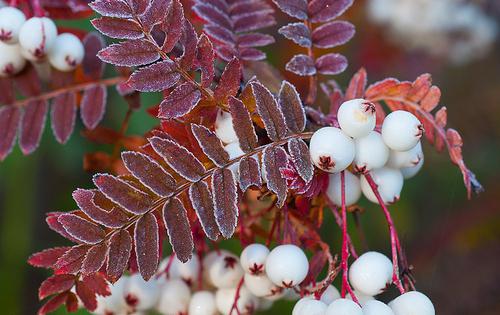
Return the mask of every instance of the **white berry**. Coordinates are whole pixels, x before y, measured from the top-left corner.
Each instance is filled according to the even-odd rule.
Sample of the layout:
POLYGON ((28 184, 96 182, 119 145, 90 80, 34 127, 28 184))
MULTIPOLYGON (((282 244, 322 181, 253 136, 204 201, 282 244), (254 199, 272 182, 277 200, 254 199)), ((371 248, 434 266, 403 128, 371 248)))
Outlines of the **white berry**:
POLYGON ((386 163, 389 157, 390 150, 384 142, 382 138, 381 134, 375 131, 371 131, 368 135, 354 140, 355 144, 355 149, 356 151, 353 163, 356 171, 363 173, 370 170, 383 167, 386 163))
POLYGON ((404 179, 408 179, 413 177, 419 172, 422 167, 424 163, 424 157, 422 154, 422 157, 417 165, 400 169, 401 173, 402 172, 404 179))
POLYGON ((19 31, 26 20, 24 13, 20 10, 16 8, 12 7, 4 7, 0 9, 0 40, 8 44, 14 44, 18 42, 19 31))
POLYGON ((268 310, 273 306, 274 302, 273 300, 263 298, 265 299, 259 299, 257 310, 262 311, 266 311, 268 310))
MULTIPOLYGON (((228 289, 221 289, 217 290, 215 297, 217 307, 218 311, 224 315, 230 315, 232 307, 234 303, 237 291, 237 288, 230 288, 228 289)), ((242 314, 251 314, 257 309, 258 305, 258 301, 256 297, 252 295, 245 285, 242 285, 239 291, 239 297, 236 305, 241 315, 242 314)), ((233 314, 236 313, 233 309, 233 314)))
POLYGON ((238 283, 243 276, 244 272, 239 261, 239 258, 233 254, 227 253, 216 257, 211 266, 207 271, 212 282, 215 287, 220 288, 232 288, 236 287, 238 283))
POLYGON ((22 57, 21 52, 20 46, 17 44, 13 44, 11 45, 0 42, 0 77, 7 77, 12 76, 18 73, 23 70, 26 64, 26 60, 22 57))
POLYGON ((125 298, 128 305, 136 310, 147 310, 155 306, 158 300, 160 290, 160 286, 158 282, 154 278, 147 281, 144 280, 140 274, 133 274, 130 278, 125 289, 125 298))
POLYGON ((51 19, 44 17, 33 17, 26 21, 21 28, 19 34, 19 42, 26 53, 25 57, 32 61, 38 61, 44 59, 54 43, 55 43, 57 36, 57 27, 51 19))
POLYGON ((392 262, 384 254, 372 251, 370 252, 366 252, 353 262, 349 270, 349 280, 353 288, 363 294, 373 296, 382 293, 387 286, 387 285, 391 283, 392 275, 392 262))
POLYGON ((246 273, 257 274, 255 275, 262 273, 264 270, 265 261, 270 251, 267 247, 263 245, 258 243, 253 243, 255 244, 248 245, 242 252, 240 256, 240 261, 243 268, 246 273))
POLYGON ((334 127, 325 127, 316 131, 311 138, 310 143, 310 155, 313 162, 318 168, 331 173, 339 172, 347 168, 354 159, 355 151, 354 141, 339 129, 334 127))
POLYGON ((258 297, 266 297, 277 296, 281 297, 283 294, 283 289, 275 284, 264 274, 260 275, 254 275, 247 273, 244 276, 244 281, 245 285, 252 294, 258 297))
POLYGON ((128 308, 127 303, 125 299, 125 288, 129 280, 129 276, 122 276, 120 279, 110 286, 110 290, 111 294, 107 296, 103 296, 99 295, 96 296, 97 300, 97 307, 93 313, 98 315, 117 314, 122 314, 127 312, 128 308))
MULTIPOLYGON (((404 181, 403 176, 400 170, 386 167, 376 169, 370 172, 373 180, 377 186, 377 189, 382 199, 385 204, 390 204, 395 202, 399 199, 401 191, 403 187, 404 181)), ((363 174, 361 177, 361 187, 362 191, 366 198, 375 203, 379 203, 371 187, 363 174)))
MULTIPOLYGON (((359 305, 363 306, 365 304, 369 301, 375 300, 375 299, 372 295, 368 295, 364 294, 359 291, 355 289, 354 292, 353 292, 359 304, 359 305)), ((346 299, 352 300, 352 296, 350 294, 346 294, 346 299)))
MULTIPOLYGON (((235 159, 245 154, 241 148, 238 141, 229 144, 224 147, 224 150, 228 153, 229 157, 230 160, 235 159)), ((228 168, 232 171, 233 175, 237 178, 239 177, 239 162, 230 165, 228 168)))
POLYGON ((420 140, 416 146, 407 151, 397 151, 391 150, 389 158, 387 162, 387 166, 394 168, 403 168, 415 166, 418 164, 423 157, 423 153, 422 148, 420 140))
POLYGON ((300 284, 305 278, 308 272, 309 267, 309 263, 305 254, 299 247, 289 244, 277 246, 270 252, 266 260, 265 267, 267 275, 274 284, 289 288, 300 284))
POLYGON ((362 307, 363 313, 365 315, 395 315, 389 306, 388 307, 385 303, 375 300, 365 302, 362 307))
POLYGON ((420 121, 412 113, 401 110, 393 112, 386 116, 382 125, 382 136, 384 141, 389 148, 396 151, 406 151, 414 147, 420 139, 423 133, 423 127, 420 121))
POLYGON ((357 304, 351 300, 342 298, 334 301, 329 305, 325 313, 325 315, 363 315, 363 313, 361 307, 357 304))
POLYGON ((213 292, 207 291, 198 291, 192 295, 189 305, 189 310, 188 315, 217 315, 217 309, 215 301, 215 296, 213 292))
POLYGON ((188 285, 192 285, 198 278, 200 267, 200 263, 199 258, 195 255, 193 255, 192 258, 185 263, 181 262, 176 256, 173 260, 169 270, 169 275, 171 279, 181 279, 185 281, 188 285))
POLYGON ((226 250, 222 249, 217 251, 212 251, 208 253, 203 257, 202 262, 203 274, 202 272, 203 279, 205 284, 211 287, 213 287, 213 283, 210 276, 209 271, 219 256, 229 254, 231 253, 226 250))
POLYGON ((429 298, 425 295, 419 292, 415 291, 411 291, 406 293, 405 293, 393 300, 389 305, 392 309, 395 315, 435 315, 435 310, 433 305, 429 298))
MULTIPOLYGON (((361 189, 360 182, 359 178, 348 171, 344 171, 345 175, 345 199, 346 207, 355 204, 359 199, 361 195, 361 189)), ((329 199, 337 206, 341 206, 342 202, 341 197, 341 173, 329 174, 329 184, 327 188, 326 193, 329 199)))
POLYGON ((321 301, 328 305, 332 303, 333 301, 338 299, 341 298, 340 292, 339 292, 337 288, 332 285, 329 285, 325 291, 322 294, 320 298, 321 301))
POLYGON ((217 136, 223 143, 227 144, 238 141, 238 138, 234 129, 232 117, 230 113, 220 110, 219 109, 215 123, 215 132, 217 136))
POLYGON ((74 70, 82 61, 84 57, 84 47, 82 43, 79 38, 72 34, 68 33, 65 33, 58 35, 53 45, 48 54, 48 58, 51 65, 59 71, 66 72, 74 70))
POLYGON ((351 137, 356 138, 363 137, 373 130, 376 124, 375 105, 367 100, 361 99, 355 99, 344 102, 339 108, 337 117, 341 130, 351 137))
POLYGON ((165 282, 162 287, 157 307, 158 311, 165 315, 174 315, 183 314, 187 313, 190 301, 191 295, 190 289, 184 281, 177 279, 173 279, 165 282))
POLYGON ((324 315, 327 308, 327 306, 324 302, 309 297, 305 297, 305 298, 300 299, 295 305, 292 312, 292 315, 324 315))

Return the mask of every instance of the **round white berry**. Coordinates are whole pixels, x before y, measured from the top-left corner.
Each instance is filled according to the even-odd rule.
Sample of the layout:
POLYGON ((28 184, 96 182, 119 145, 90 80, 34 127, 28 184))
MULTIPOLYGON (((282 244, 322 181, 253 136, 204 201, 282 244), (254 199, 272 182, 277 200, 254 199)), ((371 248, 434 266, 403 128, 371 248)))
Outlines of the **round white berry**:
POLYGON ((258 303, 258 307, 257 310, 260 311, 266 311, 268 310, 273 306, 274 302, 273 300, 267 299, 263 298, 265 299, 260 299, 258 303))
POLYGON ((300 299, 295 305, 292 312, 292 315, 324 315, 327 308, 327 306, 324 302, 309 297, 305 297, 305 298, 300 299))
POLYGON ((26 64, 26 60, 22 57, 21 52, 20 46, 16 44, 11 45, 0 42, 0 77, 7 77, 12 76, 18 73, 23 70, 26 64))
POLYGON ((357 304, 351 300, 342 298, 334 301, 329 305, 325 313, 325 315, 363 315, 363 313, 361 307, 357 304))
POLYGON ((342 131, 351 137, 355 138, 367 136, 369 132, 373 130, 376 124, 376 120, 375 105, 367 100, 361 99, 353 99, 343 103, 339 108, 337 116, 338 122, 342 131))
POLYGON ((363 313, 365 315, 395 315, 389 306, 388 307, 385 303, 375 300, 365 302, 362 307, 363 313))
POLYGON ((383 167, 386 163, 389 157, 389 149, 384 142, 382 138, 381 134, 375 131, 371 131, 368 135, 354 140, 356 153, 354 159, 354 166, 356 171, 363 173, 370 170, 383 167))
POLYGON ((265 261, 269 253, 269 249, 265 246, 258 243, 253 243, 255 244, 248 245, 242 252, 240 256, 240 261, 243 268, 246 273, 250 273, 256 275, 262 273, 264 270, 265 261))
POLYGON ((222 142, 227 144, 238 141, 238 138, 235 131, 233 126, 233 122, 231 114, 222 110, 218 110, 217 117, 215 123, 215 132, 217 136, 222 142))
POLYGON ((207 291, 198 291, 192 295, 189 305, 189 310, 188 315, 217 315, 217 308, 215 302, 215 296, 213 292, 207 291))
POLYGON ((212 282, 215 287, 220 288, 232 288, 236 287, 238 283, 243 276, 244 272, 239 261, 239 258, 233 254, 227 253, 216 257, 211 266, 207 271, 212 282))
POLYGON ((0 40, 8 44, 14 44, 18 42, 19 31, 26 20, 24 13, 20 10, 16 8, 12 7, 4 7, 0 9, 0 40))
MULTIPOLYGON (((386 167, 373 170, 370 173, 374 181, 377 186, 378 191, 382 199, 385 204, 390 204, 395 202, 399 199, 401 191, 402 190, 404 181, 403 176, 400 170, 386 167)), ((361 179, 361 187, 362 191, 366 198, 375 203, 379 203, 373 191, 365 177, 362 174, 361 179)))
POLYGON ((420 141, 419 141, 416 146, 407 151, 397 151, 391 150, 389 158, 387 162, 387 166, 394 168, 403 168, 415 166, 418 164, 423 157, 423 153, 422 148, 420 141))
POLYGON ((389 305, 392 309, 395 315, 412 315, 416 314, 421 315, 435 315, 435 310, 433 305, 430 299, 425 295, 419 292, 415 291, 411 291, 401 295, 389 303, 389 305))
POLYGON ((321 301, 328 305, 332 303, 333 301, 338 299, 341 298, 340 292, 339 292, 337 288, 332 285, 329 285, 325 291, 322 294, 320 298, 321 301))
POLYGON ((74 70, 82 61, 84 57, 84 47, 82 43, 79 38, 74 35, 70 33, 64 33, 59 35, 58 35, 53 45, 48 54, 48 58, 51 65, 58 70, 64 72, 68 72, 74 70))
POLYGON ((174 315, 183 314, 187 313, 188 309, 190 303, 191 293, 189 288, 185 282, 179 279, 173 279, 165 282, 161 288, 161 292, 157 306, 158 311, 165 315, 174 315))
MULTIPOLYGON (((240 146, 238 141, 229 144, 224 147, 224 150, 228 153, 229 157, 230 160, 235 159, 245 154, 242 150, 240 146)), ((235 177, 238 178, 239 174, 239 162, 231 164, 228 168, 232 171, 232 172, 235 177)))
MULTIPOLYGON (((360 182, 359 178, 348 171, 344 171, 345 175, 345 199, 346 207, 355 204, 359 199, 361 195, 361 189, 360 182)), ((326 193, 329 199, 337 206, 341 206, 342 202, 341 195, 341 173, 329 174, 329 184, 327 188, 326 193)))
POLYGON ((355 151, 354 141, 339 129, 334 127, 325 127, 316 131, 311 138, 310 143, 310 155, 313 162, 318 168, 331 173, 340 172, 349 166, 354 159, 355 151))
POLYGON ((160 286, 158 282, 154 278, 147 281, 144 280, 140 274, 133 274, 130 278, 125 288, 125 298, 129 306, 134 309, 139 311, 143 310, 147 310, 155 306, 158 300, 160 290, 160 286))
MULTIPOLYGON (((375 299, 373 296, 364 294, 359 291, 355 289, 354 292, 353 292, 359 304, 360 305, 362 306, 368 302, 368 301, 375 300, 375 299)), ((352 300, 352 296, 350 294, 346 294, 346 299, 352 300)))
POLYGON ((300 289, 301 288, 295 287, 291 288, 284 288, 284 292, 283 299, 287 300, 288 301, 296 301, 300 299, 301 297, 299 293, 300 289))
POLYGON ((267 275, 272 282, 279 286, 290 288, 299 284, 304 280, 308 272, 309 267, 309 263, 305 254, 299 247, 289 244, 276 246, 269 254, 266 260, 265 267, 267 275))
POLYGON ((113 284, 110 285, 110 290, 111 294, 107 296, 103 296, 99 295, 96 296, 97 302, 97 307, 93 313, 98 315, 117 314, 123 314, 127 312, 128 308, 127 303, 125 299, 125 288, 129 280, 129 276, 123 276, 113 284))
MULTIPOLYGON (((231 288, 227 289, 218 289, 215 296, 216 304, 218 311, 224 315, 229 315, 233 306, 237 292, 237 288, 231 288)), ((239 291, 239 297, 236 305, 241 315, 242 314, 251 314, 257 309, 258 305, 258 299, 252 295, 245 285, 242 285, 239 291)), ((235 312, 233 309, 233 315, 235 312)))
POLYGON ((244 276, 244 281, 245 285, 252 294, 258 297, 262 297, 281 296, 283 295, 283 289, 272 282, 267 276, 263 274, 259 275, 253 275, 246 272, 244 276))
POLYGON ((384 141, 389 148, 396 151, 407 151, 414 147, 420 139, 423 133, 423 127, 420 121, 412 113, 401 110, 393 112, 386 116, 382 125, 382 136, 384 141))
POLYGON ((192 258, 185 263, 181 262, 176 256, 173 260, 169 270, 169 274, 170 278, 175 279, 181 279, 185 281, 189 285, 191 285, 197 281, 199 273, 200 267, 200 263, 199 258, 195 255, 193 255, 192 258))
POLYGON ((418 164, 413 166, 400 169, 400 170, 403 175, 404 179, 408 179, 413 177, 419 172, 422 167, 424 163, 424 157, 423 154, 418 164))
POLYGON ((373 296, 382 293, 387 286, 392 282, 392 262, 384 254, 372 251, 370 252, 366 252, 353 262, 349 270, 349 281, 354 289, 364 294, 373 296))
POLYGON ((210 287, 213 287, 213 283, 210 276, 209 271, 219 256, 229 254, 231 253, 226 250, 223 249, 216 251, 215 250, 208 253, 203 257, 202 262, 203 273, 202 274, 203 280, 206 285, 210 287))
POLYGON ((46 17, 33 17, 26 21, 21 28, 19 34, 19 42, 26 53, 25 56, 28 60, 37 61, 44 59, 49 50, 51 49, 57 37, 57 28, 53 21, 46 17))

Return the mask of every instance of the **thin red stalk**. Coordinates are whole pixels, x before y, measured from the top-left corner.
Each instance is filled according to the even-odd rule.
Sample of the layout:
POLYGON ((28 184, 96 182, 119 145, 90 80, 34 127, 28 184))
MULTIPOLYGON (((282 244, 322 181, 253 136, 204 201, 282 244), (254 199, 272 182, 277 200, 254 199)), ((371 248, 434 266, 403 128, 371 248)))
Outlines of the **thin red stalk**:
MULTIPOLYGON (((316 101, 317 95, 317 82, 318 80, 317 75, 313 75, 309 76, 309 84, 308 93, 306 99, 306 104, 311 105, 316 101)), ((313 50, 312 46, 307 48, 307 53, 309 57, 313 60, 315 59, 313 50)), ((305 20, 305 24, 311 33, 312 33, 312 25, 310 22, 306 21, 305 20)))
POLYGON ((12 0, 9 2, 9 6, 13 7, 17 7, 18 3, 18 0, 12 0))
POLYGON ((241 315, 240 311, 238 308, 237 304, 240 297, 240 292, 244 282, 244 277, 242 277, 239 282, 237 287, 236 290, 234 301, 229 313, 229 315, 232 315, 234 309, 234 312, 235 310, 237 315, 241 315))
POLYGON ((382 199, 378 190, 377 185, 369 173, 364 175, 371 188, 375 195, 382 209, 387 222, 388 223, 391 241, 392 260, 393 266, 393 274, 392 279, 394 283, 402 294, 405 293, 405 290, 400 279, 399 274, 399 267, 398 254, 401 250, 401 248, 395 226, 389 211, 382 199))
MULTIPOLYGON (((326 198, 329 208, 330 208, 336 222, 341 229, 343 225, 343 221, 339 214, 337 210, 337 208, 331 201, 327 196, 326 198)), ((357 259, 358 255, 355 249, 352 241, 349 235, 347 235, 348 239, 348 241, 349 249, 353 258, 357 259)))
POLYGON ((280 215, 279 217, 279 212, 276 212, 271 228, 267 239, 266 242, 266 247, 269 247, 274 237, 274 235, 277 225, 279 221, 280 215))
POLYGON ((37 17, 42 17, 45 15, 44 12, 44 11, 41 5, 40 0, 31 0, 32 5, 33 9, 34 16, 37 17))

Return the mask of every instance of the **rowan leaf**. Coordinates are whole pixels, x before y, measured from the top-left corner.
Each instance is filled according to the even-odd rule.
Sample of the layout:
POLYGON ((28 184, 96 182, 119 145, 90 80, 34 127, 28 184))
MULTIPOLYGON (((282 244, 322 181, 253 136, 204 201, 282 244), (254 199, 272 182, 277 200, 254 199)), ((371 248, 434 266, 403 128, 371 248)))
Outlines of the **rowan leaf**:
POLYGON ((277 5, 279 9, 290 16, 301 20, 305 20, 309 17, 307 11, 308 9, 306 0, 273 0, 273 2, 277 5))
POLYGON ((275 41, 274 37, 271 36, 266 34, 256 33, 248 33, 237 36, 237 42, 239 47, 243 48, 260 47, 269 45, 274 43, 275 41))
POLYGON ((439 88, 435 86, 431 86, 427 94, 425 95, 421 101, 421 106, 425 111, 430 112, 438 106, 441 96, 441 92, 439 88))
POLYGON ((196 55, 196 49, 198 41, 197 34, 192 24, 188 20, 184 20, 184 25, 182 38, 181 36, 180 41, 183 47, 183 55, 180 57, 178 62, 182 68, 188 71, 192 68, 196 55))
POLYGON ((240 87, 241 77, 241 64, 237 58, 233 58, 226 66, 220 80, 218 85, 214 92, 214 96, 215 100, 223 103, 227 103, 228 97, 236 95, 240 87))
POLYGON ((92 9, 98 13, 104 16, 119 18, 124 19, 131 18, 133 17, 133 13, 129 6, 125 2, 121 1, 100 0, 96 0, 88 4, 92 9))
POLYGON ((338 74, 344 71, 347 67, 348 63, 346 58, 342 55, 334 53, 330 53, 322 56, 317 59, 315 63, 316 68, 319 73, 327 75, 333 75, 338 74))
POLYGON ((159 251, 159 227, 155 216, 151 213, 146 213, 139 218, 135 225, 134 233, 135 253, 136 251, 137 265, 141 276, 147 281, 156 273, 159 261, 160 254, 159 251))
POLYGON ((232 22, 229 16, 223 11, 212 5, 208 3, 199 3, 193 7, 193 11, 201 18, 207 22, 227 29, 232 29, 232 22))
POLYGON ((201 93, 197 87, 191 82, 185 82, 174 89, 161 103, 159 109, 158 117, 164 119, 171 119, 175 118, 180 117, 188 113, 197 105, 201 98, 201 93))
POLYGON ((82 121, 86 128, 91 130, 95 129, 102 119, 103 119, 106 107, 107 93, 107 88, 103 85, 93 85, 86 88, 84 91, 82 99, 80 106, 80 113, 82 121))
POLYGON ((311 160, 308 145, 301 139, 297 138, 293 138, 288 141, 288 151, 296 169, 302 179, 308 184, 313 178, 314 172, 314 167, 311 160))
POLYGON ((232 116, 234 129, 239 141, 240 148, 245 152, 249 152, 258 146, 258 139, 252 121, 250 114, 245 106, 242 101, 236 98, 232 97, 229 100, 230 111, 232 116))
POLYGON ((63 214, 58 217, 58 221, 60 222, 66 231, 68 233, 75 238, 87 244, 96 244, 100 242, 104 239, 105 234, 103 230, 97 225, 78 216, 73 214, 63 214))
POLYGON ((90 218, 95 222, 109 228, 118 228, 122 227, 127 223, 128 219, 127 215, 118 207, 115 207, 109 212, 100 207, 94 202, 94 198, 96 191, 82 189, 78 189, 73 192, 73 198, 77 204, 80 209, 90 218))
POLYGON ((103 34, 111 38, 124 39, 139 39, 144 37, 141 27, 136 21, 119 18, 107 17, 100 17, 102 18, 93 19, 91 22, 94 27, 103 34))
POLYGON ((229 156, 218 137, 214 133, 207 128, 201 125, 192 124, 191 129, 198 143, 205 154, 216 166, 221 167, 226 164, 229 160, 229 156))
POLYGON ((69 293, 68 292, 64 292, 55 296, 46 302, 38 311, 38 315, 44 315, 54 311, 58 309, 61 305, 65 303, 68 297, 69 293))
POLYGON ((82 263, 84 258, 88 251, 89 247, 88 245, 77 245, 72 247, 64 254, 59 258, 54 266, 55 270, 55 274, 74 274, 78 273, 81 269, 82 263))
POLYGON ((232 171, 226 168, 221 169, 216 169, 212 176, 212 188, 215 211, 215 218, 220 231, 223 237, 230 238, 234 233, 237 224, 238 212, 239 214, 237 203, 237 188, 234 176, 232 171))
POLYGON ((336 18, 341 15, 353 4, 353 0, 313 0, 308 3, 308 9, 309 21, 313 23, 318 23, 327 22, 336 18))
POLYGON ((217 41, 230 45, 235 45, 236 41, 234 34, 229 30, 225 28, 215 25, 208 25, 204 27, 204 32, 209 36, 217 41))
POLYGON ((311 34, 309 29, 304 23, 300 22, 298 23, 290 23, 282 27, 278 31, 279 33, 288 39, 291 40, 298 45, 304 47, 311 47, 312 43, 311 38, 311 34))
POLYGON ((23 154, 27 155, 35 151, 39 144, 45 124, 48 108, 47 101, 41 100, 33 100, 25 107, 20 126, 19 145, 23 154))
POLYGON ((313 58, 303 54, 299 54, 294 56, 293 56, 291 60, 285 66, 286 70, 296 74, 300 76, 311 76, 316 74, 316 69, 313 58))
POLYGON ((104 71, 105 65, 97 56, 98 52, 105 47, 105 43, 103 37, 99 33, 95 32, 89 32, 83 39, 84 50, 85 52, 84 58, 82 62, 82 67, 84 74, 96 80, 102 77, 104 71))
POLYGON ((203 181, 199 181, 191 185, 189 189, 189 197, 192 205, 197 215, 199 221, 205 233, 210 240, 216 241, 220 235, 219 229, 216 222, 214 214, 214 205, 211 192, 210 191, 207 184, 203 181))
POLYGON ((355 29, 354 25, 348 22, 344 21, 334 21, 329 23, 322 25, 314 30, 312 34, 312 40, 315 46, 321 48, 332 48, 346 43, 351 40, 355 33, 355 29))
POLYGON ((427 73, 421 75, 412 83, 412 87, 408 94, 408 98, 412 101, 416 102, 420 102, 428 93, 432 85, 432 82, 431 75, 427 73))
POLYGON ((39 299, 41 300, 51 295, 67 291, 72 288, 75 281, 75 275, 62 274, 64 275, 54 275, 48 278, 41 284, 39 288, 38 295, 39 299))
POLYGON ((91 247, 87 253, 82 263, 82 272, 85 276, 99 271, 106 261, 106 257, 108 253, 108 245, 104 242, 99 243, 101 244, 97 244, 91 247))
POLYGON ((144 39, 135 39, 111 45, 98 52, 98 57, 103 61, 118 66, 124 66, 128 67, 137 66, 148 64, 158 60, 160 56, 156 45, 144 39))
POLYGON ((284 116, 279 108, 276 100, 269 90, 260 83, 261 82, 255 81, 257 82, 251 82, 251 84, 256 102, 257 111, 262 119, 266 130, 269 137, 272 141, 277 141, 283 138, 287 135, 287 128, 285 122, 284 116))
POLYGON ((97 304, 96 293, 91 290, 86 284, 81 281, 77 281, 76 284, 76 293, 78 296, 83 305, 87 310, 92 311, 96 309, 97 308, 97 304))
POLYGON ((180 75, 177 71, 175 63, 168 59, 148 66, 141 68, 133 73, 130 77, 128 82, 133 89, 143 92, 148 92, 161 91, 169 88, 175 85, 180 80, 180 75))
POLYGON ((170 198, 165 204, 163 208, 163 218, 168 234, 170 243, 178 259, 183 262, 187 262, 192 257, 192 253, 194 249, 194 242, 185 207, 178 198, 170 198))
POLYGON ((28 262, 31 265, 35 267, 48 268, 52 268, 59 258, 68 251, 71 247, 57 247, 53 248, 50 248, 34 254, 29 257, 28 262))
POLYGON ((215 55, 212 44, 208 37, 204 34, 199 37, 196 49, 196 58, 200 67, 201 71, 201 85, 204 87, 209 87, 213 80, 215 71, 214 66, 215 55))
POLYGON ((121 277, 124 271, 127 266, 131 253, 132 247, 132 238, 127 230, 119 230, 111 236, 109 243, 109 248, 107 264, 106 270, 108 275, 111 279, 116 280, 121 277))
POLYGON ((263 163, 265 178, 267 182, 267 186, 269 190, 276 194, 277 198, 277 206, 281 208, 286 200, 287 192, 287 185, 286 181, 282 176, 280 170, 282 168, 286 168, 287 161, 288 157, 284 149, 280 147, 269 146, 264 150, 262 159, 263 163))
POLYGON ((264 11, 256 11, 250 13, 238 15, 233 15, 233 28, 236 33, 242 32, 248 32, 253 31, 275 25, 276 23, 274 16, 264 11))
POLYGON ((67 93, 60 94, 55 97, 52 103, 51 116, 51 124, 53 132, 58 142, 62 144, 66 143, 71 135, 73 131, 75 122, 76 114, 76 95, 72 91, 67 93))
POLYGON ((170 1, 160 0, 148 0, 149 4, 146 8, 145 11, 140 18, 142 23, 146 30, 150 31, 154 25, 159 24, 164 21, 169 11, 170 1))
POLYGON ((292 84, 287 81, 283 81, 278 95, 278 104, 282 114, 283 114, 284 120, 289 130, 294 133, 299 133, 303 131, 305 127, 306 123, 306 118, 304 109, 299 95, 296 89, 292 84))
POLYGON ((367 74, 365 69, 361 68, 352 78, 345 93, 345 99, 348 100, 359 98, 363 98, 365 92, 367 81, 367 74))
POLYGON ((165 39, 162 46, 162 52, 169 53, 174 47, 181 37, 184 23, 184 17, 183 6, 179 0, 172 0, 170 5, 169 10, 167 17, 164 22, 160 26, 161 30, 166 33, 165 39))
POLYGON ((76 243, 80 243, 80 241, 75 238, 66 232, 66 231, 62 225, 58 220, 58 217, 63 214, 66 214, 62 212, 52 212, 47 214, 46 222, 50 229, 51 229, 59 234, 65 238, 70 240, 71 241, 76 243))
POLYGON ((21 112, 18 107, 12 106, 2 106, 0 109, 0 161, 4 160, 11 152, 15 142, 19 125, 21 120, 21 112))
POLYGON ((249 187, 253 187, 260 188, 262 185, 262 180, 260 168, 260 164, 257 157, 250 156, 252 157, 246 157, 241 159, 239 163, 239 184, 240 188, 244 193, 249 187))

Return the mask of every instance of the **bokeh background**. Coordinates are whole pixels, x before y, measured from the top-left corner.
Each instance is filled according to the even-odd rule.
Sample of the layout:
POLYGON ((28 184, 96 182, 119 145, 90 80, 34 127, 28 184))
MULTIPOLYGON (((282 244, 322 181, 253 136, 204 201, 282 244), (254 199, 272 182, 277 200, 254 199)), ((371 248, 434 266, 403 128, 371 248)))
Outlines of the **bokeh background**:
MULTIPOLYGON (((414 178, 406 182, 400 202, 391 208, 401 237, 417 280, 417 288, 431 297, 439 315, 457 315, 466 314, 487 315, 500 314, 500 208, 499 204, 500 184, 500 48, 499 41, 489 43, 489 49, 472 49, 472 58, 456 62, 451 55, 456 48, 451 43, 448 51, 432 52, 411 42, 412 37, 418 36, 408 28, 402 28, 404 36, 394 34, 402 30, 387 22, 376 22, 367 10, 369 2, 381 2, 385 9, 392 10, 390 1, 357 1, 344 17, 356 25, 357 34, 351 42, 337 50, 348 56, 350 63, 346 73, 334 78, 345 88, 350 76, 362 66, 367 68, 370 83, 391 76, 404 80, 413 80, 421 73, 428 72, 433 75, 434 83, 442 89, 442 104, 448 107, 448 125, 460 131, 464 141, 464 156, 467 163, 485 187, 485 192, 468 201, 460 172, 450 163, 446 153, 438 155, 430 145, 424 144, 426 160, 423 170, 414 178)), ((49 230, 44 221, 46 212, 71 210, 76 207, 71 197, 72 191, 78 187, 91 187, 91 174, 84 172, 82 166, 83 153, 112 148, 91 143, 76 133, 64 147, 56 143, 47 126, 40 148, 31 156, 23 156, 17 147, 5 161, 0 163, 0 301, 1 315, 35 314, 38 307, 37 288, 48 274, 43 270, 27 266, 26 261, 30 254, 48 247, 66 244, 63 239, 49 230)), ((387 229, 378 206, 364 202, 365 211, 361 218, 368 248, 390 253, 387 229)), ((157 123, 144 110, 159 102, 159 95, 143 95, 143 107, 133 114, 127 134, 141 135, 157 123)), ((301 51, 276 34, 276 44, 267 49, 270 62, 281 71, 292 53, 301 51)), ((118 129, 126 111, 126 106, 112 90, 104 125, 118 129)), ((499 22, 499 1, 450 1, 476 5, 489 14, 482 17, 499 22)), ((340 233, 328 215, 322 233, 335 251, 340 247, 340 233)), ((291 302, 279 302, 270 314, 290 314, 291 302)), ((68 22, 60 21, 61 25, 91 30, 89 21, 68 22)), ((452 37, 449 41, 466 38, 465 31, 452 31, 442 35, 452 37)), ((420 22, 427 21, 424 7, 415 11, 420 22)), ((468 26, 474 28, 482 15, 473 15, 468 26)), ((300 85, 302 79, 285 73, 286 78, 300 85)), ((442 26, 428 25, 434 33, 443 30, 442 26)), ((286 23, 287 17, 278 14, 279 25, 286 23)), ((363 249, 365 244, 355 237, 359 250, 363 249)), ((420 1, 429 5, 445 1, 420 1)), ((453 16, 441 16, 442 20, 453 20, 453 16)), ((396 292, 390 292, 383 298, 387 299, 396 292)), ((275 34, 278 27, 268 29, 275 34)), ((83 130, 79 123, 76 130, 83 130)))

